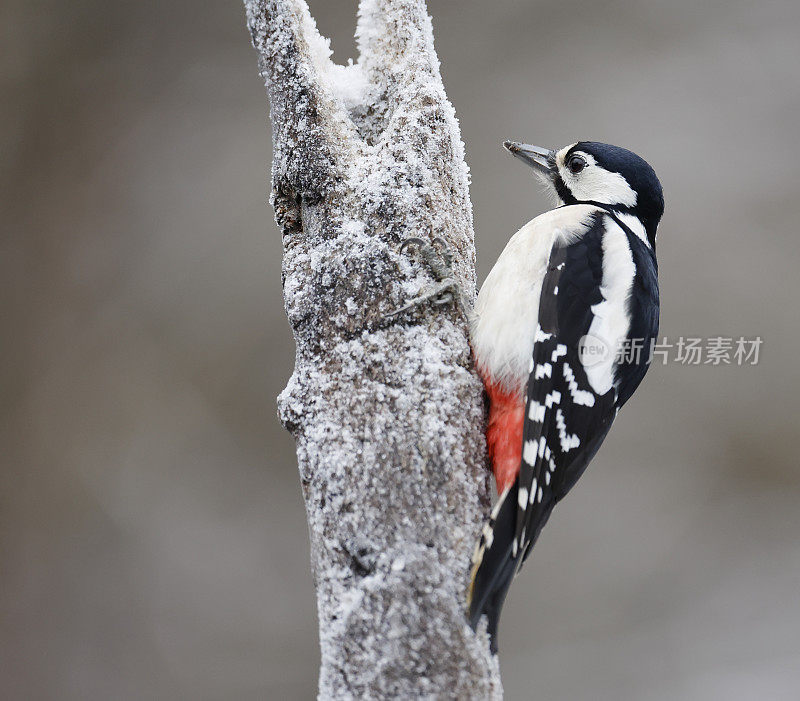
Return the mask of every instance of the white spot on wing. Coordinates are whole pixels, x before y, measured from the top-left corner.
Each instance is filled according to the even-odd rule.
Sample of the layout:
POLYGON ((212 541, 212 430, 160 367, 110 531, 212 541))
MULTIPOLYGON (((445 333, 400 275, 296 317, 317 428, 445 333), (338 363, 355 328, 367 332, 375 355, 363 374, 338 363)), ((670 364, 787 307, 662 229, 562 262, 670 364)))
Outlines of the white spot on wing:
POLYGON ((529 409, 529 420, 536 422, 543 422, 545 414, 546 407, 535 401, 531 401, 529 409))
POLYGON ((528 499, 528 490, 524 487, 520 487, 518 494, 518 504, 520 508, 526 508, 528 499))
POLYGON ((530 466, 534 465, 536 461, 536 455, 538 447, 538 442, 534 440, 530 440, 525 443, 523 450, 523 459, 526 464, 530 466))
POLYGON ((549 408, 556 404, 560 403, 561 398, 561 394, 558 390, 554 390, 545 397, 545 406, 549 408))
POLYGON ((569 391, 574 403, 578 405, 590 407, 594 406, 595 402, 595 397, 592 392, 584 390, 580 390, 575 379, 574 373, 568 363, 564 363, 563 368, 563 377, 567 380, 569 391))
POLYGON ((564 416, 560 408, 556 413, 556 423, 559 434, 562 452, 566 453, 572 449, 580 446, 580 438, 575 434, 567 434, 564 416))

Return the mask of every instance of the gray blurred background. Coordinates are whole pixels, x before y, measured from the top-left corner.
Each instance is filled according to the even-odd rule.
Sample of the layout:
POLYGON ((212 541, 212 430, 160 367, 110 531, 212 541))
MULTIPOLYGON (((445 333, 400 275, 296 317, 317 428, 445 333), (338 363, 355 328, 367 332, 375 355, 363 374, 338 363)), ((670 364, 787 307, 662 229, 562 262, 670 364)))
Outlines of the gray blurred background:
MULTIPOLYGON (((270 150, 267 103, 239 2, 5 0, 0 11, 0 160, 2 312, 0 526, 0 696, 4 699, 309 699, 315 694, 319 652, 305 519, 291 441, 275 418, 275 398, 292 372, 293 342, 281 305, 279 236, 266 201, 270 150)), ((800 699, 800 468, 798 464, 798 222, 800 218, 800 3, 786 2, 430 0, 445 85, 460 117, 471 173, 480 279, 484 277, 510 234, 548 204, 528 172, 499 147, 507 137, 555 147, 587 137, 632 147, 654 165, 664 184, 668 208, 659 239, 664 333, 669 336, 763 336, 758 367, 655 366, 579 486, 556 512, 506 606, 501 639, 502 672, 508 699, 800 699)), ((354 54, 355 0, 313 0, 310 5, 341 63, 354 54)))

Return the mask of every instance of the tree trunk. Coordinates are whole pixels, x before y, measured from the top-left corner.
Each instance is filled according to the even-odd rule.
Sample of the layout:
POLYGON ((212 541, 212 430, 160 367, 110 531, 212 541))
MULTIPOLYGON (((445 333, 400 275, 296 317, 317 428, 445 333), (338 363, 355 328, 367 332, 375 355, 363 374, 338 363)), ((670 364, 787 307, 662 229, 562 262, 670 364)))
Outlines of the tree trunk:
POLYGON ((490 656, 486 633, 473 634, 465 620, 465 595, 471 554, 489 505, 481 383, 473 369, 466 316, 458 304, 422 304, 394 317, 384 316, 434 283, 429 266, 399 245, 406 237, 443 238, 453 254, 453 271, 468 304, 475 298, 474 242, 464 149, 454 111, 445 95, 424 0, 361 0, 356 37, 361 58, 352 66, 333 65, 327 40, 320 36, 304 0, 245 0, 248 22, 270 97, 274 152, 271 199, 284 243, 283 275, 285 307, 297 345, 294 374, 279 398, 279 416, 295 439, 308 520, 319 618, 321 654, 319 695, 322 699, 417 697, 499 698, 502 694, 496 657, 490 656))

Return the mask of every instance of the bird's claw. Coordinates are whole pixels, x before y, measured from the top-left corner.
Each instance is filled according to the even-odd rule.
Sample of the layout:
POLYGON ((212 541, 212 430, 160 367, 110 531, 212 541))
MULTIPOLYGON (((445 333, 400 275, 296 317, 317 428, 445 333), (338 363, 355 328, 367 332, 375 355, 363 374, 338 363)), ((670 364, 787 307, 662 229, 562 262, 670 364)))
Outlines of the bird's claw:
POLYGON ((452 279, 446 279, 435 286, 409 301, 406 305, 392 311, 385 315, 387 317, 393 317, 425 303, 429 301, 438 306, 448 304, 458 297, 453 293, 457 291, 457 283, 452 279))
POLYGON ((428 241, 419 237, 409 237, 402 242, 398 250, 402 255, 409 246, 416 246, 421 256, 430 269, 433 276, 438 283, 401 307, 387 314, 386 317, 392 317, 432 300, 438 307, 455 301, 460 306, 462 298, 459 286, 455 279, 451 269, 453 258, 452 253, 446 241, 440 237, 436 237, 428 241))
POLYGON ((452 269, 453 255, 447 242, 441 237, 435 237, 428 241, 419 237, 410 237, 403 240, 398 250, 399 254, 403 254, 409 246, 416 246, 424 261, 428 264, 436 278, 441 280, 447 277, 452 277, 452 269))
POLYGON ((440 249, 440 254, 448 270, 451 268, 453 260, 452 252, 446 241, 441 237, 434 237, 431 241, 431 245, 438 245, 440 249))
POLYGON ((419 237, 410 237, 403 240, 398 249, 399 254, 403 254, 406 248, 410 245, 416 245, 421 249, 429 244, 423 239, 419 237))

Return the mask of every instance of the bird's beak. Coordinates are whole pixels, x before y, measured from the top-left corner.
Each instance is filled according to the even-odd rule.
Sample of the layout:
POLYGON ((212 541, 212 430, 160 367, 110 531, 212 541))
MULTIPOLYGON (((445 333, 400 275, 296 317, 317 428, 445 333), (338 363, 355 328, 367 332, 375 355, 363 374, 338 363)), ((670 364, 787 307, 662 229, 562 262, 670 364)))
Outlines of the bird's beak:
POLYGON ((555 151, 548 149, 512 141, 506 141, 502 144, 510 153, 532 167, 541 175, 552 181, 557 171, 555 161, 555 151))

